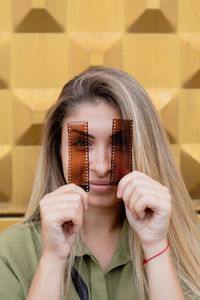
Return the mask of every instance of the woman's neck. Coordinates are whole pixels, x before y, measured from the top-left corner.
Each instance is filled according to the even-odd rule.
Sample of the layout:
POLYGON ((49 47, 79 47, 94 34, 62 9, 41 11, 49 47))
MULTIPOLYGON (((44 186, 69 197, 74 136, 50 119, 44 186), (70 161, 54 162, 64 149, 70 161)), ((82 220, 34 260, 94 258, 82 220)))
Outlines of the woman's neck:
POLYGON ((122 202, 119 202, 109 207, 101 207, 89 205, 88 209, 85 211, 84 216, 84 230, 87 234, 108 234, 113 232, 117 230, 122 227, 123 222, 124 218, 124 207, 122 202))

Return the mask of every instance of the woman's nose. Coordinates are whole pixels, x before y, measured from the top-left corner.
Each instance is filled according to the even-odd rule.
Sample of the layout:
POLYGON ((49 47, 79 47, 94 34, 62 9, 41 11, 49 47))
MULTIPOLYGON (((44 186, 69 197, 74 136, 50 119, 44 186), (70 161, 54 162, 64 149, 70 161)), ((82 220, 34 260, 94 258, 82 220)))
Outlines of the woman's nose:
POLYGON ((89 154, 89 166, 90 172, 95 172, 96 176, 103 177, 104 177, 110 172, 111 168, 111 147, 98 147, 98 149, 94 150, 90 153, 89 154))

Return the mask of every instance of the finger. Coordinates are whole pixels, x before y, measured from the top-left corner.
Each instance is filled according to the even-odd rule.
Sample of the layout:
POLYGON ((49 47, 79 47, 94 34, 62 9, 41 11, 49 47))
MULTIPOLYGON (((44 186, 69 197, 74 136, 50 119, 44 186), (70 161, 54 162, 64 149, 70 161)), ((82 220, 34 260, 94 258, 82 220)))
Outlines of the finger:
POLYGON ((68 184, 68 186, 69 190, 73 192, 73 191, 77 191, 77 193, 79 193, 81 195, 83 203, 84 208, 87 209, 88 207, 88 194, 85 190, 84 192, 84 189, 75 184, 71 183, 72 184, 68 184))
POLYGON ((63 223, 62 227, 64 227, 62 228, 70 234, 70 235, 77 234, 80 232, 81 228, 80 228, 76 226, 71 222, 65 222, 67 223, 63 223))
POLYGON ((156 185, 156 186, 151 183, 142 181, 140 180, 136 180, 133 182, 129 182, 125 188, 124 189, 122 196, 123 200, 128 204, 128 203, 133 196, 134 194, 134 198, 137 199, 137 197, 142 195, 144 193, 157 196, 164 194, 168 194, 168 191, 161 186, 156 185), (139 184, 140 182, 140 186, 139 184))
POLYGON ((131 175, 129 174, 128 174, 124 176, 120 181, 117 188, 117 196, 118 198, 122 198, 123 193, 126 188, 130 183, 132 179, 132 177, 127 175, 131 175))
MULTIPOLYGON (((73 225, 80 230, 82 228, 83 222, 83 214, 78 211, 77 209, 71 208, 66 211, 66 215, 64 214, 62 219, 64 222, 65 217, 69 218, 68 222, 69 221, 72 221, 73 225)), ((63 221, 62 225, 64 223, 63 221)))
POLYGON ((45 213, 50 213, 55 211, 59 209, 65 210, 73 208, 78 210, 83 213, 83 207, 82 202, 68 201, 67 202, 61 201, 63 202, 56 203, 52 203, 52 205, 46 205, 43 209, 42 214, 45 210, 45 213))
POLYGON ((145 182, 146 182, 147 185, 152 183, 153 184, 157 186, 163 186, 159 182, 154 180, 150 177, 143 173, 136 171, 134 171, 124 176, 120 181, 118 185, 118 192, 117 194, 118 198, 121 198, 122 194, 124 189, 130 181, 130 180, 134 180, 139 179, 145 182))
POLYGON ((163 216, 170 215, 171 211, 171 206, 170 202, 168 202, 158 201, 161 199, 159 199, 155 196, 143 194, 135 203, 135 204, 134 208, 135 212, 139 218, 143 219, 145 215, 145 209, 147 208, 151 209, 154 213, 158 214, 163 217, 163 216))
POLYGON ((126 204, 125 203, 125 207, 130 211, 132 215, 135 220, 138 220, 138 217, 135 211, 135 201, 131 201, 131 199, 128 205, 126 204))
MULTIPOLYGON (((126 189, 123 195, 123 201, 134 214, 137 217, 139 217, 135 211, 134 209, 135 205, 136 202, 144 195, 151 197, 151 196, 161 200, 166 198, 166 194, 162 196, 162 194, 161 189, 154 190, 151 188, 146 187, 142 186, 135 186, 137 187, 132 186, 132 188, 126 189), (129 191, 126 193, 127 189, 129 191)), ((163 192, 165 193, 167 192, 163 192)))
MULTIPOLYGON (((68 207, 68 215, 67 213, 65 217, 68 219, 64 219, 64 221, 63 222, 59 222, 59 226, 66 230, 70 234, 78 234, 80 231, 83 225, 83 210, 78 209, 73 207, 68 207), (77 221, 81 220, 80 221, 80 222, 77 221)), ((55 210, 50 209, 49 214, 49 215, 53 214, 53 218, 57 216, 59 218, 62 213, 63 213, 63 209, 60 207, 55 210)), ((55 224, 56 222, 57 221, 53 222, 52 220, 52 224, 55 224)))
POLYGON ((163 185, 158 181, 159 179, 156 180, 154 179, 150 176, 142 172, 140 172, 136 170, 132 171, 134 172, 134 176, 138 178, 144 179, 148 179, 147 180, 152 182, 153 183, 159 185, 163 185))
POLYGON ((80 195, 83 202, 83 206, 86 210, 88 207, 88 195, 83 189, 76 185, 72 183, 72 184, 63 185, 53 192, 45 195, 44 198, 49 198, 53 196, 53 195, 57 195, 64 194, 71 192, 72 193, 76 192, 80 195))
POLYGON ((45 225, 51 226, 54 224, 63 225, 63 223, 72 221, 71 222, 79 228, 82 228, 83 220, 83 214, 75 208, 70 208, 66 210, 64 210, 59 208, 53 211, 48 211, 48 213, 44 214, 43 219, 45 225))
POLYGON ((79 203, 84 209, 81 196, 77 193, 63 193, 65 194, 52 195, 42 201, 41 202, 41 207, 43 207, 48 206, 46 207, 53 206, 62 205, 62 204, 67 207, 67 204, 70 203, 79 203))
POLYGON ((88 207, 88 193, 86 192, 80 187, 74 184, 70 184, 74 186, 70 187, 72 192, 75 191, 77 191, 78 194, 82 196, 81 197, 83 204, 84 209, 87 209, 88 207))

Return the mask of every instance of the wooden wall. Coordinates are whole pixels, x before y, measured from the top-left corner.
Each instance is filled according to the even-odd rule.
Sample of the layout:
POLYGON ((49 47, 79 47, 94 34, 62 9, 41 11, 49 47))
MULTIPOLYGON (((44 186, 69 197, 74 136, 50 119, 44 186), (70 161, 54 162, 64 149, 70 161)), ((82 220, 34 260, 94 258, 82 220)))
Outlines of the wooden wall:
POLYGON ((0 0, 0 7, 0 216, 0 228, 6 227, 14 222, 18 221, 25 211, 31 192, 36 165, 40 149, 40 139, 44 116, 49 106, 54 103, 64 84, 76 74, 91 65, 105 65, 122 69, 133 75, 147 90, 161 117, 180 171, 192 198, 196 211, 200 210, 200 0, 194 0, 15 0, 0 0))

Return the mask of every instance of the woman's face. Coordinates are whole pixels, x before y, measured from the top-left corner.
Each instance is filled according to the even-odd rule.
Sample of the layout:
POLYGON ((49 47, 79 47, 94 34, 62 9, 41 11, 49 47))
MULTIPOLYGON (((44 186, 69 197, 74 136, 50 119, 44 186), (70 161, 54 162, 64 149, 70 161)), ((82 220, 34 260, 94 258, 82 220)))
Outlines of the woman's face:
POLYGON ((66 182, 68 182, 68 139, 67 122, 72 121, 88 121, 88 127, 89 159, 89 183, 90 187, 89 198, 89 204, 99 206, 109 206, 119 201, 116 197, 117 186, 110 185, 111 157, 112 133, 112 120, 122 118, 120 112, 115 108, 108 104, 102 102, 99 104, 85 104, 76 111, 69 117, 65 119, 62 130, 62 143, 61 152, 63 169, 66 182))

